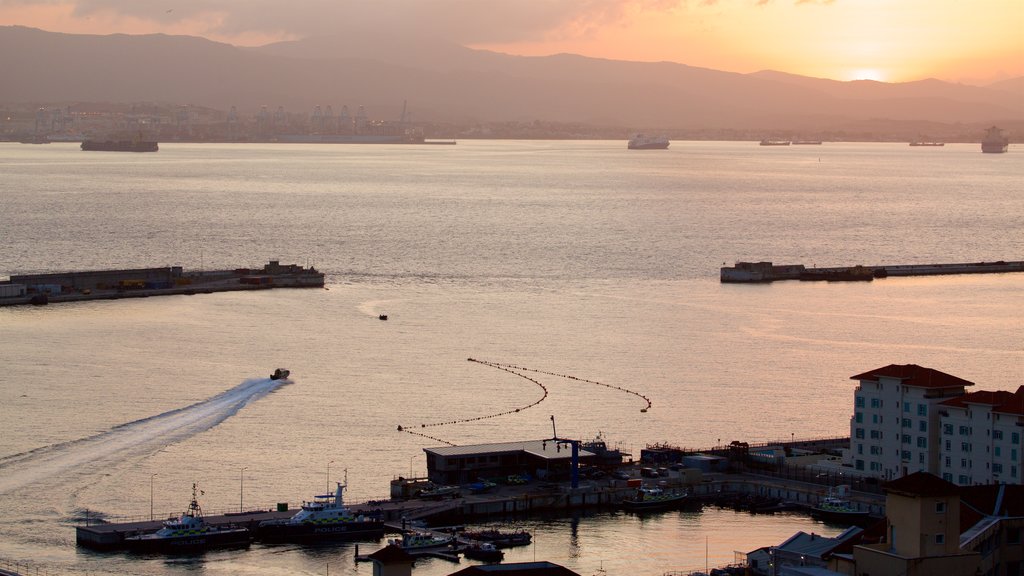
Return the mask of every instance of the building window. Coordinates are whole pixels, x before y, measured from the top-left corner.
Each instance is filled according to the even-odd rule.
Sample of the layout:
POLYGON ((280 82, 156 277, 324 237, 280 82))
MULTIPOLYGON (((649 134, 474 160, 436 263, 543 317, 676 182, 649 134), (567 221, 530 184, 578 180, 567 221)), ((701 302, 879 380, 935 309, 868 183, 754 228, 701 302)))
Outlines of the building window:
POLYGON ((873 471, 881 471, 882 467, 881 463, 877 462, 871 462, 870 465, 870 469, 873 471))
POLYGON ((870 446, 870 453, 873 455, 881 455, 882 453, 882 449, 880 446, 876 446, 872 445, 874 446, 870 446))
POLYGON ((918 404, 917 407, 917 414, 920 416, 927 416, 927 406, 924 404, 918 404))
POLYGON ((925 455, 922 451, 920 454, 919 452, 919 459, 918 457, 919 463, 920 464, 924 464, 925 462, 925 455))
POLYGON ((862 439, 865 437, 863 428, 856 428, 855 431, 855 438, 862 439))
POLYGON ((911 412, 910 407, 910 403, 905 401, 903 404, 903 412, 905 413, 909 413, 911 412))
POLYGON ((995 446, 997 447, 994 447, 994 456, 998 457, 1001 456, 1001 449, 999 446, 995 446))
POLYGON ((961 450, 965 452, 971 452, 971 444, 966 442, 962 442, 961 445, 961 450))
POLYGON ((952 474, 950 473, 943 473, 943 476, 942 474, 943 479, 949 482, 952 482, 952 474))
POLYGON ((864 470, 864 461, 861 459, 857 459, 855 462, 855 469, 858 470, 864 470))
POLYGON ((855 402, 855 406, 859 408, 860 408, 864 407, 865 403, 863 397, 856 397, 855 402))
POLYGON ((901 451, 901 460, 906 461, 910 461, 911 459, 911 452, 908 450, 905 450, 901 451))
POLYGON ((935 503, 935 512, 938 513, 945 513, 946 509, 944 501, 939 501, 935 503))
POLYGON ((1011 443, 1014 445, 1019 445, 1020 441, 1020 434, 1017 432, 1012 432, 1011 435, 1011 443))
POLYGON ((902 421, 902 427, 905 428, 912 428, 912 421, 908 418, 903 418, 902 421))
POLYGON ((879 422, 879 415, 877 414, 872 414, 872 421, 874 424, 878 424, 879 422))
POLYGON ((870 437, 873 439, 879 439, 883 436, 882 435, 881 431, 873 429, 870 432, 870 437))
POLYGON ((874 408, 880 408, 882 407, 882 403, 881 399, 877 398, 872 398, 871 401, 871 407, 874 408))
POLYGON ((965 485, 969 483, 969 480, 967 476, 962 474, 958 476, 958 481, 957 483, 961 485, 965 485))
POLYGON ((939 533, 941 534, 935 534, 935 543, 938 544, 944 544, 944 534, 939 533))
POLYGON ((951 458, 948 456, 946 456, 945 459, 945 467, 947 468, 951 467, 951 458))
POLYGON ((943 425, 943 434, 946 435, 953 435, 954 429, 953 430, 953 425, 948 423, 943 425))
POLYGON ((1002 473, 1003 467, 1002 469, 1002 464, 998 463, 992 463, 991 468, 993 473, 996 474, 1002 473))
POLYGON ((961 461, 961 465, 960 463, 961 468, 967 468, 968 466, 967 460, 966 458, 962 458, 961 461))
POLYGON ((861 455, 863 454, 863 444, 859 443, 857 445, 857 453, 861 455))
POLYGON ((863 414, 860 412, 856 412, 855 415, 855 422, 858 423, 862 423, 863 421, 863 414))
POLYGON ((951 441, 947 440, 945 442, 945 449, 946 451, 950 451, 951 449, 951 441))
POLYGON ((960 427, 959 425, 959 435, 964 436, 965 436, 969 435, 969 428, 966 426, 961 425, 960 427))
POLYGON ((907 434, 903 434, 901 438, 901 442, 904 444, 910 444, 911 442, 911 436, 907 434))
POLYGON ((917 446, 920 448, 927 448, 927 441, 926 437, 917 437, 917 446))
POLYGON ((1003 438, 1003 432, 1000 430, 993 430, 992 433, 992 438, 996 440, 1002 440, 1003 438))

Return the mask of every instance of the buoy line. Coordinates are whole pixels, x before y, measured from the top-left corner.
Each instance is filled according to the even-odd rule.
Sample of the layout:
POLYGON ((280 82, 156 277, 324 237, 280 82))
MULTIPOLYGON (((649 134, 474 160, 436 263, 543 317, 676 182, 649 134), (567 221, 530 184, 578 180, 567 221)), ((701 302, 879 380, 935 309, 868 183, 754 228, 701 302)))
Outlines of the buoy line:
MULTIPOLYGON (((488 365, 505 371, 525 379, 538 386, 543 392, 542 396, 532 403, 512 409, 496 413, 485 415, 448 421, 428 423, 423 423, 419 425, 420 429, 439 426, 473 422, 517 413, 535 406, 544 401, 548 395, 548 391, 544 384, 535 379, 503 366, 488 362, 468 358, 469 361, 488 365)), ((397 430, 400 432, 405 432, 447 444, 451 446, 456 445, 451 443, 423 433, 413 431, 409 426, 398 425, 397 430)))
POLYGON ((638 392, 622 387, 574 376, 507 364, 503 364, 470 358, 469 360, 475 362, 502 369, 510 370, 517 370, 542 374, 559 377, 604 387, 616 390, 639 397, 646 402, 646 407, 640 411, 645 412, 652 407, 651 400, 646 396, 638 392))

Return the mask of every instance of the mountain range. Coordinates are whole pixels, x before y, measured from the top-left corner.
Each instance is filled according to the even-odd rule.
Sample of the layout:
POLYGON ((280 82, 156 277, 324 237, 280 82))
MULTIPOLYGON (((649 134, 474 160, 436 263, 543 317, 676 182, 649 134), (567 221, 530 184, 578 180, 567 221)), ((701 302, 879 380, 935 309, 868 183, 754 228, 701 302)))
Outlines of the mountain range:
POLYGON ((297 112, 310 111, 316 106, 365 106, 371 117, 397 118, 406 101, 415 121, 469 123, 546 121, 643 129, 824 131, 884 123, 933 128, 998 124, 1011 130, 1024 127, 1024 76, 985 86, 961 85, 932 79, 900 83, 866 81, 843 82, 770 71, 745 74, 688 66, 680 63, 619 61, 566 54, 528 58, 469 48, 430 38, 389 38, 378 30, 272 44, 256 48, 240 47, 192 36, 146 35, 85 35, 57 33, 17 26, 0 27, 0 103, 141 102, 188 104, 252 114, 263 106, 297 112))

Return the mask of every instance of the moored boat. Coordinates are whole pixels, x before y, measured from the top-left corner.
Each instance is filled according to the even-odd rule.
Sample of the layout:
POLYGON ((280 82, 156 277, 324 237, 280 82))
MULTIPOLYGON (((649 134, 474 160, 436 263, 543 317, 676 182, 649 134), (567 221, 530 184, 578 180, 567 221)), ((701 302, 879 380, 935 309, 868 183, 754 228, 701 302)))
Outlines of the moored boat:
POLYGON ((469 531, 463 532, 461 536, 465 539, 489 543, 499 548, 503 548, 530 544, 532 540, 531 534, 524 530, 519 530, 511 532, 505 532, 495 529, 484 529, 486 530, 469 531))
POLYGON ((388 543, 394 545, 398 546, 407 551, 413 551, 440 548, 446 547, 455 542, 455 536, 427 532, 414 531, 405 533, 401 539, 390 539, 388 543))
POLYGON ((854 524, 868 518, 869 513, 858 509, 848 500, 833 496, 825 497, 816 507, 811 508, 811 515, 822 520, 843 523, 849 523, 854 524))
POLYGON ((760 146, 791 146, 791 141, 787 140, 765 139, 760 141, 760 146))
POLYGON ((665 136, 649 136, 641 133, 635 135, 628 141, 627 148, 633 150, 667 149, 671 143, 665 136))
POLYGON ((128 550, 138 552, 169 553, 197 553, 220 548, 248 547, 251 542, 251 533, 247 528, 235 526, 214 526, 206 522, 197 499, 197 489, 194 483, 192 499, 187 510, 177 517, 164 521, 162 528, 153 533, 125 537, 124 544, 128 550))
POLYGON ((485 542, 473 542, 463 549, 462 551, 466 558, 488 562, 496 562, 502 560, 505 554, 493 544, 485 542))
POLYGON ((677 509, 686 499, 688 495, 684 492, 667 492, 660 488, 654 487, 650 488, 646 487, 641 487, 631 496, 624 499, 621 503, 622 508, 632 511, 649 511, 677 509))
POLYGON ((256 537, 259 541, 270 542, 318 540, 338 539, 336 540, 377 539, 384 535, 384 520, 379 516, 354 513, 344 505, 343 492, 347 485, 339 482, 334 494, 316 495, 313 501, 303 502, 301 510, 289 518, 263 521, 257 526, 256 537))

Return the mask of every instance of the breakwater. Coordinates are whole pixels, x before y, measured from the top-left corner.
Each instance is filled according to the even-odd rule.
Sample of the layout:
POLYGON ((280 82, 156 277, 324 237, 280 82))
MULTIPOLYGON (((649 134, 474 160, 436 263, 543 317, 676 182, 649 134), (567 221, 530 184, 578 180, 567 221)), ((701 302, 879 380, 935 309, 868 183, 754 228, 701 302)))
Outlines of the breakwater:
POLYGON ((832 267, 807 267, 802 264, 777 265, 770 262, 738 262, 733 266, 723 266, 720 270, 720 280, 724 283, 761 283, 781 280, 830 281, 871 281, 878 278, 905 276, 918 276, 1024 272, 1024 261, 1005 261, 962 263, 893 265, 863 265, 832 267))
POLYGON ((260 269, 238 268, 230 270, 186 271, 181 267, 143 268, 20 275, 12 275, 8 281, 0 283, 0 306, 25 305, 42 305, 56 303, 174 295, 192 295, 218 292, 283 288, 324 288, 324 274, 314 268, 271 261, 260 269))

